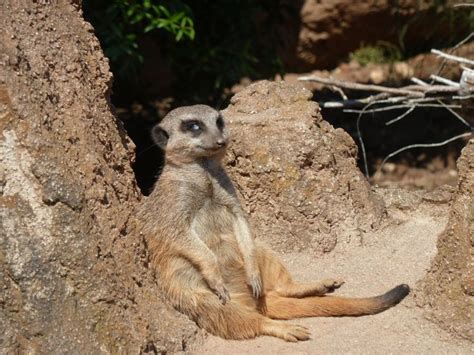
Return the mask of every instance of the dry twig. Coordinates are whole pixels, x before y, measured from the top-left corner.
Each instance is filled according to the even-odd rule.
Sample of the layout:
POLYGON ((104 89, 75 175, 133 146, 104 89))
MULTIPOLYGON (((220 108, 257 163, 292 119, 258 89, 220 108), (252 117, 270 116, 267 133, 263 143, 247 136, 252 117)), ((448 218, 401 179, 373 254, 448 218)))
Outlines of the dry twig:
POLYGON ((419 92, 410 90, 394 88, 377 85, 363 84, 351 82, 330 78, 324 78, 316 76, 304 76, 297 79, 303 81, 311 81, 342 88, 346 89, 367 91, 371 91, 402 95, 419 96, 423 96, 423 94, 419 92))
MULTIPOLYGON (((374 113, 386 111, 395 110, 412 107, 416 105, 412 104, 403 104, 401 105, 395 105, 372 109, 370 110, 360 110, 346 109, 342 112, 351 113, 361 113, 365 114, 370 113, 374 113)), ((459 105, 455 105, 437 104, 417 104, 416 107, 439 107, 460 108, 463 106, 459 105)))
POLYGON ((436 49, 432 49, 431 52, 432 53, 451 61, 454 61, 460 63, 474 66, 474 61, 468 59, 463 57, 456 56, 449 54, 447 54, 441 51, 436 49))
POLYGON ((411 149, 418 148, 422 148, 439 147, 447 144, 453 141, 463 138, 468 137, 473 135, 473 133, 471 132, 467 132, 450 138, 444 141, 438 143, 422 144, 414 144, 406 146, 395 151, 386 156, 382 162, 378 170, 380 170, 388 160, 389 159, 402 152, 411 149))

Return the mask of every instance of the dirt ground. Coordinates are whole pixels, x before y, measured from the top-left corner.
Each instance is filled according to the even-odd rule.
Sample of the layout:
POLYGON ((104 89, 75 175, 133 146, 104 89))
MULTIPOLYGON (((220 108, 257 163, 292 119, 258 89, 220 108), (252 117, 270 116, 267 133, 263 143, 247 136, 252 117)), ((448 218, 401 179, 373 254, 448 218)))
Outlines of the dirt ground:
POLYGON ((369 296, 381 293, 400 283, 408 283, 412 288, 412 292, 401 304, 387 311, 377 315, 355 318, 314 318, 291 321, 308 327, 312 333, 312 338, 308 341, 296 343, 288 343, 272 337, 262 337, 246 341, 229 341, 211 335, 201 344, 193 349, 193 353, 234 354, 242 353, 265 354, 308 353, 332 354, 363 353, 377 354, 398 353, 423 354, 430 353, 473 354, 474 345, 467 341, 454 338, 426 319, 415 302, 417 282, 423 278, 436 252, 437 237, 446 226, 448 213, 448 203, 419 202, 420 196, 407 196, 408 192, 393 191, 382 191, 388 206, 389 217, 382 229, 376 233, 368 233, 361 236, 361 246, 357 248, 349 248, 340 243, 334 252, 317 258, 309 252, 281 255, 296 278, 303 281, 320 279, 328 277, 342 277, 347 282, 335 293, 339 295, 354 296, 369 296), (412 204, 405 201, 419 201, 412 204))

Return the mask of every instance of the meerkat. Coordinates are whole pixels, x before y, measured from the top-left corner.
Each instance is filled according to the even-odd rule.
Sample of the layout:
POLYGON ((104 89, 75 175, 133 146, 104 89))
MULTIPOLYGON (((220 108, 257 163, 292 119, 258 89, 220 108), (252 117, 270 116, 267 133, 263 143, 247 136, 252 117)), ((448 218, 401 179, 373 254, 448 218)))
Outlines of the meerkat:
POLYGON ((357 316, 374 314, 385 310, 401 301, 409 292, 408 285, 400 285, 382 295, 369 298, 346 298, 325 295, 342 285, 342 281, 338 279, 309 283, 299 283, 294 281, 283 264, 273 252, 255 241, 233 185, 221 162, 225 154, 228 138, 223 117, 219 112, 206 105, 196 105, 174 109, 157 125, 152 129, 152 136, 157 145, 163 149, 165 154, 165 164, 153 191, 141 206, 137 214, 142 226, 141 230, 148 243, 151 264, 156 270, 157 278, 165 295, 174 307, 194 320, 200 327, 213 334, 228 339, 248 339, 263 335, 273 336, 292 342, 309 339, 310 335, 308 329, 302 326, 281 321, 301 317, 326 316, 357 316))

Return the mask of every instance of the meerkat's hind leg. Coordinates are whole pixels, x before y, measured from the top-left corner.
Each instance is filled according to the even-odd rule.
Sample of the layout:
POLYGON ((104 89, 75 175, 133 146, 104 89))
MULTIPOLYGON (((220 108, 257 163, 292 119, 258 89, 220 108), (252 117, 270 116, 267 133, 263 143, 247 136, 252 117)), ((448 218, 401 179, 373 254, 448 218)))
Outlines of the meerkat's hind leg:
POLYGON ((340 287, 344 282, 341 278, 327 279, 318 282, 304 283, 300 283, 293 281, 292 277, 280 259, 271 251, 263 247, 258 247, 258 254, 259 264, 264 282, 266 292, 276 292, 279 296, 301 298, 311 296, 321 296, 327 293, 329 293, 340 287))
POLYGON ((265 335, 277 337, 287 341, 293 342, 309 339, 310 334, 307 328, 297 325, 271 319, 258 312, 252 304, 253 300, 250 294, 232 294, 231 300, 224 305, 209 291, 199 290, 192 291, 188 290, 180 294, 181 298, 178 309, 187 314, 202 328, 215 335, 228 339, 250 339, 258 336, 265 335))
POLYGON ((249 339, 264 335, 274 336, 292 342, 309 339, 310 334, 307 328, 297 325, 271 319, 258 312, 252 305, 252 299, 250 294, 232 294, 231 300, 224 305, 210 292, 201 290, 196 292, 185 292, 181 294, 182 297, 178 308, 184 313, 189 315, 202 328, 215 335, 228 339, 249 339))
POLYGON ((267 335, 277 337, 290 342, 296 342, 310 339, 310 332, 306 327, 295 324, 288 323, 280 321, 268 319, 262 325, 262 335, 267 335))

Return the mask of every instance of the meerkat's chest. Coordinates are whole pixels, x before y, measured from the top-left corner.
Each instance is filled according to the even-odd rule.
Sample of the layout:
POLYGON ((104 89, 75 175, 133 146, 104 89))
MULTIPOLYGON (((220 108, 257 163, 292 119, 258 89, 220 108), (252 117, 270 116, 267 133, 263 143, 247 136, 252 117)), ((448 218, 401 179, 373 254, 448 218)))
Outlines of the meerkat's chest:
POLYGON ((232 211, 232 206, 229 200, 224 195, 217 193, 202 198, 200 205, 200 207, 195 216, 194 221, 195 230, 198 236, 211 248, 216 245, 222 243, 224 238, 233 236, 233 226, 235 218, 232 211))
POLYGON ((235 239, 233 235, 233 230, 235 218, 234 212, 239 203, 235 196, 235 192, 226 174, 206 174, 201 175, 199 181, 200 189, 200 193, 195 195, 195 206, 199 206, 194 217, 194 229, 198 236, 211 248, 222 243, 227 239, 235 239))
POLYGON ((208 198, 210 197, 202 199, 200 209, 196 212, 195 219, 196 223, 203 234, 226 233, 232 231, 234 218, 230 208, 224 203, 226 202, 216 198, 208 198))

